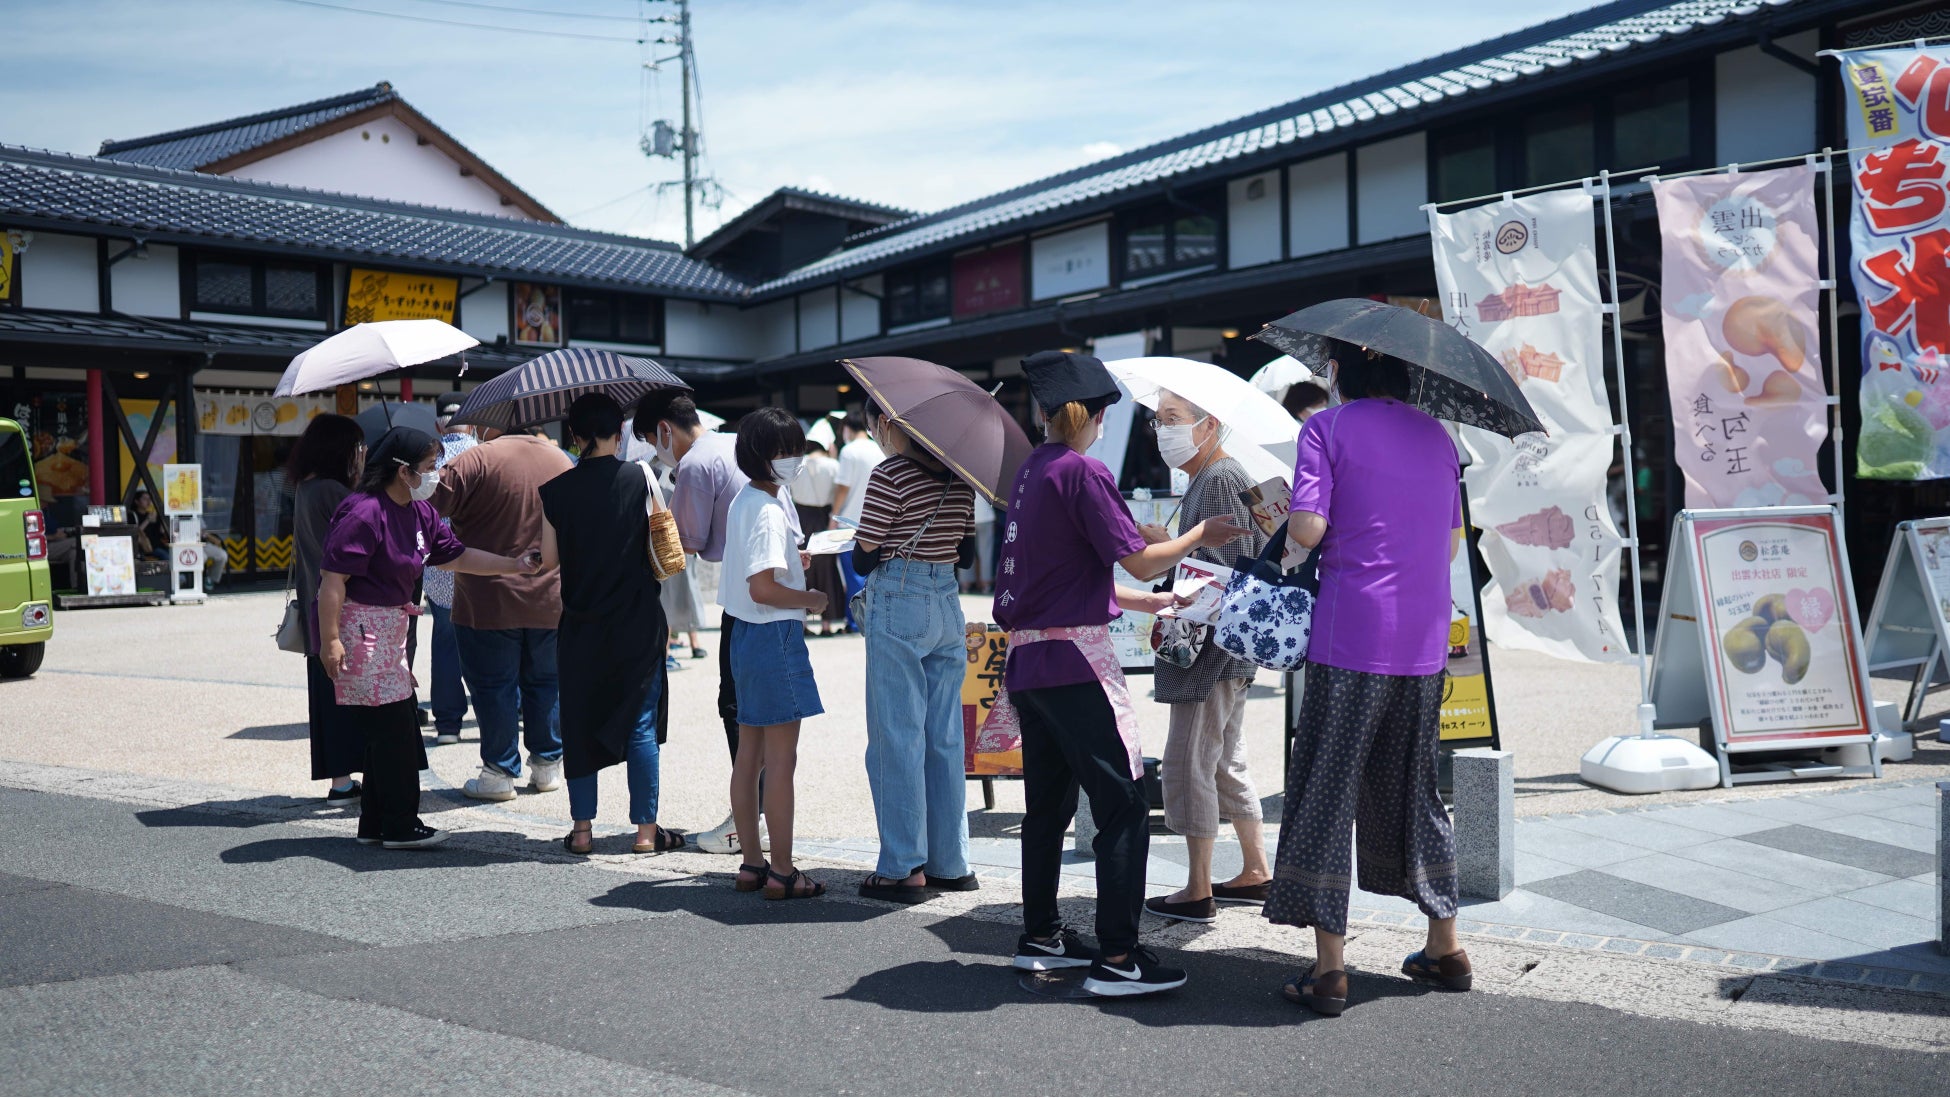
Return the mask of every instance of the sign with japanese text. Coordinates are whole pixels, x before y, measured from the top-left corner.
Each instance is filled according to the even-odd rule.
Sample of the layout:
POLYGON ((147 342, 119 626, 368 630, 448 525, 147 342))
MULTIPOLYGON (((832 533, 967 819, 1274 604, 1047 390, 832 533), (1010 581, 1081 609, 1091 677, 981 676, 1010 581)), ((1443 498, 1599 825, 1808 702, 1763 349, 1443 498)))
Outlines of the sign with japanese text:
POLYGON ((1818 450, 1827 436, 1827 408, 1817 328, 1820 284, 1812 169, 1804 165, 1757 173, 1719 174, 1653 182, 1663 241, 1662 308, 1666 366, 1677 459, 1686 480, 1686 505, 1695 508, 1819 504, 1829 495, 1818 473, 1818 450))
POLYGON ((200 516, 204 508, 202 473, 202 464, 187 464, 165 463, 163 467, 162 488, 164 493, 163 514, 173 516, 200 516))
POLYGON ((1 406, 9 417, 20 423, 26 434, 41 498, 50 499, 88 492, 89 475, 87 435, 88 421, 85 394, 78 392, 51 392, 30 396, 24 394, 9 407, 1 406))
POLYGON ((984 727, 1001 687, 1007 652, 1007 633, 998 627, 973 621, 965 626, 965 647, 967 659, 961 693, 964 739, 964 769, 967 776, 1019 775, 1022 771, 1021 740, 984 727))
MULTIPOLYGON (((1482 607, 1471 553, 1466 544, 1459 546, 1450 562, 1452 615, 1447 638, 1447 664, 1440 713, 1440 741, 1448 748, 1497 745, 1495 716, 1489 677, 1489 655, 1484 646, 1482 607)), ((1466 525, 1471 517, 1466 495, 1462 505, 1466 525)))
MULTIPOLYGON (((1155 650, 1152 643, 1154 615, 1123 609, 1108 624, 1110 639, 1123 671, 1149 673, 1154 669, 1155 650)), ((1134 522, 1139 525, 1168 525, 1174 518, 1181 500, 1167 495, 1143 499, 1127 498, 1124 503, 1134 522)), ((1114 564, 1111 569, 1116 586, 1143 591, 1151 590, 1153 583, 1137 580, 1119 565, 1114 564)))
POLYGON ((510 297, 514 343, 560 346, 564 342, 559 287, 539 284, 517 282, 512 284, 510 297))
POLYGON ((11 241, 5 232, 0 232, 0 305, 13 305, 18 303, 16 276, 19 261, 14 252, 11 241))
MULTIPOLYGON (((1099 289, 1109 285, 1109 221, 1100 221, 1083 227, 1035 238, 1031 244, 1031 291, 1033 299, 1040 300, 1099 289)), ((1100 350, 1097 357, 1110 358, 1100 350)))
POLYGON ((1607 474, 1615 451, 1609 402, 1602 375, 1602 327, 1595 258, 1592 196, 1579 189, 1520 197, 1451 214, 1430 213, 1435 262, 1445 319, 1505 365, 1548 430, 1509 439, 1473 427, 1459 429, 1471 459, 1465 477, 1473 521, 1484 531, 1479 547, 1491 573, 1482 595, 1483 628, 1497 644, 1569 658, 1605 662, 1632 659, 1617 605, 1622 542, 1607 502, 1607 474))
POLYGON ((1950 477, 1950 189, 1950 154, 1950 45, 1851 51, 1840 54, 1850 146, 1850 172, 1855 198, 1851 220, 1852 272, 1862 307, 1861 427, 1857 439, 1857 475, 1867 479, 1914 480, 1950 477))
POLYGON ((952 263, 952 314, 957 319, 1017 308, 1023 304, 1023 285, 1024 269, 1022 245, 1017 242, 985 250, 954 256, 952 263))
POLYGON ((344 322, 347 326, 365 322, 405 319, 437 319, 450 324, 455 322, 459 279, 444 277, 366 269, 354 267, 349 270, 344 322))

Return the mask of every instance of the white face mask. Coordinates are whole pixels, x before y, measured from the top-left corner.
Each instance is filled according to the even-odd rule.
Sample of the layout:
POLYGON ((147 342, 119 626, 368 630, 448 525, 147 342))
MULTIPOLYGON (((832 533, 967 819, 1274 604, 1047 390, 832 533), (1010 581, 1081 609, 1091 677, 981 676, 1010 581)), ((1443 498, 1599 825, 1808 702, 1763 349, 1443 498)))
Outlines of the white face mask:
POLYGON ((1190 424, 1170 425, 1158 425, 1156 433, 1158 448, 1161 456, 1170 467, 1179 468, 1193 460, 1202 448, 1194 437, 1198 424, 1205 422, 1203 417, 1190 424))
POLYGON ((775 459, 770 463, 773 474, 774 481, 781 485, 787 485, 795 479, 804 463, 804 457, 785 457, 775 459))
POLYGON ((420 481, 418 485, 410 489, 410 498, 416 501, 425 501, 430 499, 435 493, 440 481, 439 470, 433 470, 421 475, 420 481))
POLYGON ((674 469, 677 464, 677 459, 671 442, 666 441, 666 434, 665 425, 660 423, 656 427, 653 437, 652 444, 657 460, 668 468, 674 469))

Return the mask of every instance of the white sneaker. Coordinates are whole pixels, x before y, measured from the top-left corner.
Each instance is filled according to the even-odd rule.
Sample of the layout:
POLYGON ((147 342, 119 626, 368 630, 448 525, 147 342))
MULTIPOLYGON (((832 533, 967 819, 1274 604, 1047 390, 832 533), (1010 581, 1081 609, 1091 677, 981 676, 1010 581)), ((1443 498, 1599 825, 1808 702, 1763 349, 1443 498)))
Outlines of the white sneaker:
POLYGON ((563 784, 563 764, 559 758, 553 761, 540 760, 531 754, 528 758, 531 776, 530 785, 537 792, 546 793, 561 788, 563 784))
POLYGON ((483 766, 479 776, 465 781, 462 791, 466 797, 486 801, 506 801, 515 799, 514 779, 492 767, 483 766))
POLYGON ((723 823, 712 829, 695 837, 696 844, 699 850, 707 853, 732 855, 742 853, 734 819, 728 816, 723 823))

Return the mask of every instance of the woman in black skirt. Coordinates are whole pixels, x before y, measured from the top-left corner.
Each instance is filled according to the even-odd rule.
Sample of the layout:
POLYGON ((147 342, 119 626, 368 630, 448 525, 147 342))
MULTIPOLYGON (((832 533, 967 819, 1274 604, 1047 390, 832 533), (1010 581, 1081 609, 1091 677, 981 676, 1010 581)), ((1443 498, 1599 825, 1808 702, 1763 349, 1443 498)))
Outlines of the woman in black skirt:
POLYGON ((352 418, 322 413, 310 422, 291 453, 286 470, 288 482, 295 485, 293 589, 305 626, 311 779, 331 781, 325 803, 335 807, 359 804, 362 789, 351 775, 363 771, 364 743, 357 729, 347 724, 335 699, 333 686, 319 659, 319 631, 316 612, 321 556, 333 515, 351 492, 351 487, 361 473, 365 451, 363 430, 352 418))

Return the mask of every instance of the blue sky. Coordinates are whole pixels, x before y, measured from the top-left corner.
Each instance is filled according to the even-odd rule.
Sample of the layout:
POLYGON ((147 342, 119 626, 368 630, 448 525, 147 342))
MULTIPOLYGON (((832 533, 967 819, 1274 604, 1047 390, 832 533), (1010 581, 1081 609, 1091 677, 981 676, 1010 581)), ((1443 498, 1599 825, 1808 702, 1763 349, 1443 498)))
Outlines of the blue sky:
MULTIPOLYGON (((1426 0, 1161 3, 1150 0, 993 0, 953 3, 906 0, 694 0, 693 23, 703 91, 706 163, 728 192, 721 209, 700 211, 699 235, 780 185, 799 185, 919 210, 935 209, 1585 8, 1582 0, 1426 0)), ((562 216, 587 226, 680 240, 681 200, 674 190, 659 198, 649 185, 679 176, 674 162, 643 158, 636 145, 641 126, 679 111, 676 66, 646 75, 643 47, 398 21, 280 0, 1 0, 0 142, 92 153, 101 143, 245 114, 391 81, 411 103, 562 216)), ((567 15, 634 16, 674 11, 674 4, 632 0, 475 0, 487 6, 554 10, 554 17, 495 12, 440 0, 325 0, 329 3, 465 21, 635 38, 635 23, 567 15)))

